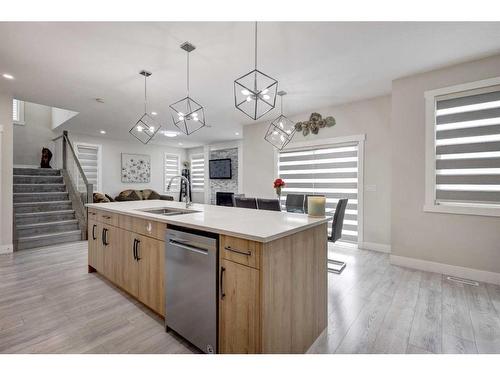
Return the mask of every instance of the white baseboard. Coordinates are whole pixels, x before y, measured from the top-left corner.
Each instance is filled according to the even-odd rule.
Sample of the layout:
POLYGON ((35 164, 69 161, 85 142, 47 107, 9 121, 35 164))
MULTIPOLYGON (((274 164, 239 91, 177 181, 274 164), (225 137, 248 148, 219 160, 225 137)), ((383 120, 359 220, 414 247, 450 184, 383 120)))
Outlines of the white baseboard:
POLYGON ((386 244, 369 242, 362 242, 359 246, 359 248, 367 250, 371 250, 386 253, 391 253, 391 246, 390 244, 386 244))
POLYGON ((500 273, 481 270, 435 262, 412 258, 394 255, 390 255, 390 263, 396 265, 420 270, 448 275, 472 280, 500 285, 500 273))
POLYGON ((0 254, 8 254, 13 252, 13 245, 11 244, 7 245, 0 245, 0 254))

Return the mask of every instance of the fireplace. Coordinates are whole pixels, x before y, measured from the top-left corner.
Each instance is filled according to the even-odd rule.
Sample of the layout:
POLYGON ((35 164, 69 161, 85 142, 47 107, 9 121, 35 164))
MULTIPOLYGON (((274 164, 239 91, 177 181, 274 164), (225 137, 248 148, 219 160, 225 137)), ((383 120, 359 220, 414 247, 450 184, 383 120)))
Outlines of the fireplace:
POLYGON ((233 199, 234 193, 232 192, 216 192, 216 205, 223 206, 227 206, 232 207, 233 205, 233 199))

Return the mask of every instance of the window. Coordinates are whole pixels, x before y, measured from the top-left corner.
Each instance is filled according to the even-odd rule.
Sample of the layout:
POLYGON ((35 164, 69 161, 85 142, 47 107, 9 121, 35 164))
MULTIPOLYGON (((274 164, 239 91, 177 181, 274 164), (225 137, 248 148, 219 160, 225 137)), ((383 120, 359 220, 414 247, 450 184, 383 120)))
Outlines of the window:
MULTIPOLYGON (((358 243, 358 148, 357 143, 334 146, 310 148, 280 152, 278 158, 278 176, 284 180, 286 184, 282 191, 282 201, 283 209, 288 193, 311 195, 316 194, 326 196, 326 215, 333 217, 338 200, 342 198, 349 198, 344 220, 342 235, 342 241, 358 243)), ((330 219, 328 232, 331 232, 331 221, 330 219)))
MULTIPOLYGON (((167 192, 167 187, 170 180, 173 177, 181 174, 180 169, 180 159, 179 155, 175 154, 165 153, 164 158, 164 178, 165 176, 164 185, 164 191, 167 192)), ((172 183, 170 191, 178 192, 180 189, 180 184, 179 179, 175 179, 172 183)))
MULTIPOLYGON (((97 145, 81 143, 75 143, 77 157, 89 183, 93 184, 94 191, 102 191, 101 180, 101 146, 97 145)), ((75 166, 75 175, 77 178, 77 189, 84 192, 86 188, 82 179, 76 169, 76 164, 75 166)))
POLYGON ((442 212, 500 216, 500 80, 490 80, 444 89, 426 93, 427 119, 426 204, 424 210, 442 212))
POLYGON ((205 176, 205 163, 203 154, 194 154, 190 156, 191 179, 192 191, 204 191, 205 183, 204 184, 205 176))
POLYGON ((25 124, 24 113, 24 102, 16 99, 13 99, 13 123, 19 125, 23 125, 25 124))

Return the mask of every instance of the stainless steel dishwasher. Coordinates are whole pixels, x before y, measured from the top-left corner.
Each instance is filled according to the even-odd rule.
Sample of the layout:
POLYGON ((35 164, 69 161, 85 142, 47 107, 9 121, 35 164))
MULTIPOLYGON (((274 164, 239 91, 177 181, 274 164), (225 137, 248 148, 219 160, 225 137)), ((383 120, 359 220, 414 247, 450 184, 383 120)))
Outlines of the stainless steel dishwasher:
POLYGON ((217 235, 185 228, 169 227, 166 232, 165 271, 166 330, 172 329, 206 353, 217 353, 217 348, 217 262, 218 258, 217 235))

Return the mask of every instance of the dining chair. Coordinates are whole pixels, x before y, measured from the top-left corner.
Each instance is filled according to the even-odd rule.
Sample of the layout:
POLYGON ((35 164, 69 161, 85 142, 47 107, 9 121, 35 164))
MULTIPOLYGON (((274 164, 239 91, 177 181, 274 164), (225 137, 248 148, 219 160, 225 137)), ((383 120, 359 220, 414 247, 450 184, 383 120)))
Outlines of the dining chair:
MULTIPOLYGON (((342 230, 343 226, 345 213, 348 201, 348 199, 339 199, 338 203, 337 203, 332 223, 332 230, 331 235, 327 238, 330 242, 334 243, 341 238, 342 234, 342 230)), ((345 262, 340 261, 328 258, 328 271, 339 274, 343 271, 346 266, 345 262)))
POLYGON ((304 194, 287 194, 286 197, 286 210, 287 212, 298 213, 304 213, 304 194))
POLYGON ((281 211, 280 201, 277 199, 271 199, 257 198, 257 205, 258 209, 274 211, 281 211))
POLYGON ((257 209, 257 203, 256 198, 249 198, 237 196, 234 196, 234 207, 257 209))

